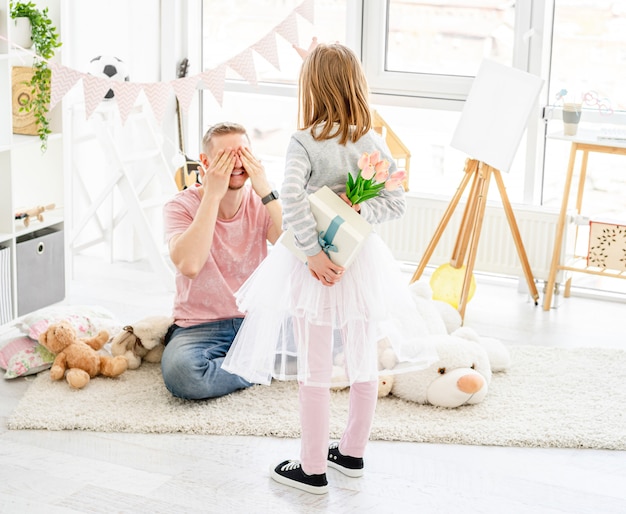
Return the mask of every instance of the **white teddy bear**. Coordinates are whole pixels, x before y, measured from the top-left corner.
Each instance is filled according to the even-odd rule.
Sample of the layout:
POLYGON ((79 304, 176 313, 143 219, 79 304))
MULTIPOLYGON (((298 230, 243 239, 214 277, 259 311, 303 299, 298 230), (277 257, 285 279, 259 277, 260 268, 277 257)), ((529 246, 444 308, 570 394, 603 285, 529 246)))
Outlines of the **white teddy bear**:
MULTIPOLYGON (((471 328, 462 326, 463 321, 458 311, 449 304, 432 298, 432 290, 427 282, 415 282, 409 286, 416 308, 416 316, 423 332, 419 334, 427 342, 434 344, 439 356, 437 361, 426 369, 414 371, 398 372, 404 364, 398 365, 397 359, 387 338, 378 342, 379 369, 380 373, 378 395, 381 398, 390 394, 399 398, 418 403, 451 408, 482 402, 487 395, 493 372, 504 371, 510 366, 510 355, 503 343, 495 339, 480 336, 471 328)), ((332 389, 344 389, 346 380, 343 370, 343 355, 339 354, 335 359, 334 366, 337 383, 332 389)))
POLYGON ((494 359, 500 362, 502 367, 495 366, 492 362, 487 348, 479 338, 466 339, 463 335, 468 335, 471 329, 464 328, 450 335, 439 335, 432 338, 439 356, 439 360, 427 368, 422 370, 400 373, 395 376, 391 393, 396 397, 418 403, 450 408, 479 403, 484 400, 488 393, 493 371, 504 371, 507 367, 507 351, 503 344, 495 340, 489 340, 489 346, 497 350, 494 354, 494 359))
POLYGON ((416 282, 410 286, 418 312, 424 318, 429 331, 423 336, 435 345, 439 356, 439 360, 426 369, 394 374, 391 394, 400 398, 418 403, 451 408, 482 402, 487 395, 493 372, 506 370, 510 365, 510 354, 504 345, 499 340, 479 336, 474 330, 468 327, 462 327, 462 320, 458 311, 446 303, 432 299, 432 293, 428 284, 416 282))

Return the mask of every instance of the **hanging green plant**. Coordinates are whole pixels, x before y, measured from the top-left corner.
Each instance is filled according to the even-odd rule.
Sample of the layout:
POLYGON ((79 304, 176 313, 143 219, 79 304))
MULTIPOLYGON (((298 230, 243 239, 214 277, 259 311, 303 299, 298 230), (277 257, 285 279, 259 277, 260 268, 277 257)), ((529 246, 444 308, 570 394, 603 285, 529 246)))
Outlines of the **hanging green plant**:
POLYGON ((13 19, 21 17, 29 18, 31 26, 31 37, 36 55, 33 64, 34 72, 30 81, 25 83, 31 88, 31 96, 25 104, 20 106, 20 111, 32 112, 37 122, 37 129, 41 142, 41 150, 46 151, 48 137, 51 133, 48 116, 51 93, 51 71, 48 66, 48 62, 55 54, 55 49, 61 46, 57 30, 48 16, 48 7, 40 11, 33 2, 10 2, 10 14, 13 19))

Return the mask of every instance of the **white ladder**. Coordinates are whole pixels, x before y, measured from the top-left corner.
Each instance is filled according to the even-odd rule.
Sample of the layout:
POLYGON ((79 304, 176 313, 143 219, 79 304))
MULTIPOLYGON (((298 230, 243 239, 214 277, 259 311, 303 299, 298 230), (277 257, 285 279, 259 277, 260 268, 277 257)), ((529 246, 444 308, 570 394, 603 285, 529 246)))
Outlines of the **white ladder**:
POLYGON ((92 198, 94 188, 89 185, 89 174, 81 173, 78 164, 79 159, 73 159, 73 193, 81 195, 87 200, 89 206, 72 229, 70 248, 74 254, 100 243, 108 243, 111 262, 115 259, 113 248, 113 234, 125 217, 129 220, 152 268, 161 278, 168 290, 174 290, 174 271, 164 246, 162 233, 156 233, 146 214, 148 210, 162 207, 165 201, 177 192, 173 172, 163 154, 160 135, 155 130, 149 109, 144 105, 135 106, 123 127, 114 102, 103 102, 92 115, 87 123, 91 131, 73 140, 75 147, 94 139, 98 142, 105 159, 106 180, 100 191, 92 198), (98 212, 106 200, 110 200, 110 219, 103 222, 98 212), (88 225, 97 231, 95 238, 80 242, 80 236, 84 237, 88 225), (144 145, 139 149, 140 143, 133 141, 132 131, 140 131, 144 145), (114 206, 114 191, 119 192, 123 205, 114 206), (143 194, 150 188, 159 190, 157 194, 143 194))

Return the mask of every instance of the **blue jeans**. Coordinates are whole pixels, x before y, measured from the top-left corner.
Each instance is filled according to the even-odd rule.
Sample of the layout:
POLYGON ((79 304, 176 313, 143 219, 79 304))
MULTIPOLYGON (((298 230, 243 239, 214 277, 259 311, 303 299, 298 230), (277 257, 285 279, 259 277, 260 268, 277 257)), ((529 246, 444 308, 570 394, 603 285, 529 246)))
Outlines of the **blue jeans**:
POLYGON ((232 392, 253 385, 242 378, 221 369, 222 363, 243 321, 243 318, 234 318, 185 327, 171 326, 165 339, 166 346, 161 361, 162 374, 166 387, 174 396, 186 399, 197 400, 223 396, 232 392))

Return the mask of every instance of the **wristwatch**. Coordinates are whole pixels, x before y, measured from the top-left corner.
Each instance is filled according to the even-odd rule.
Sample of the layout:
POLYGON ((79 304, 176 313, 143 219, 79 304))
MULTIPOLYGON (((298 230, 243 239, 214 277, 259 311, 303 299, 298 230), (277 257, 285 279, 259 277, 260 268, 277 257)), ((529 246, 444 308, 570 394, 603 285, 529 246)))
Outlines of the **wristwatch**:
POLYGON ((263 204, 264 205, 265 205, 270 202, 279 198, 279 194, 276 190, 272 190, 268 195, 264 196, 261 200, 263 204))

